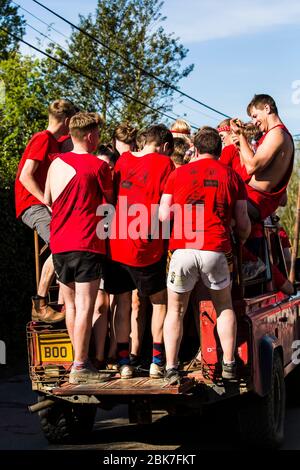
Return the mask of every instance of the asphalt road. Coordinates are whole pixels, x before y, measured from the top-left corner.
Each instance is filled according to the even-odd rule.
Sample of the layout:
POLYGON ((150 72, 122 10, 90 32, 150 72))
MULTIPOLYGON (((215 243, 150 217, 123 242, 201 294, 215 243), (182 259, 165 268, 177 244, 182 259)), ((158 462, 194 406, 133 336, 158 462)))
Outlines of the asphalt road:
MULTIPOLYGON (((230 415, 226 414, 226 407, 209 413, 198 421, 184 418, 178 421, 164 413, 156 412, 152 424, 141 428, 136 425, 128 423, 126 406, 119 406, 110 411, 98 410, 94 430, 88 442, 83 445, 71 446, 49 446, 40 429, 38 414, 30 414, 27 408, 28 404, 36 403, 36 397, 30 386, 30 382, 26 375, 18 375, 7 379, 0 380, 0 450, 43 450, 62 449, 127 450, 171 450, 184 451, 194 447, 200 450, 233 450, 239 448, 237 433, 231 423, 230 415)), ((287 411, 284 450, 300 450, 300 407, 287 406, 287 411)))

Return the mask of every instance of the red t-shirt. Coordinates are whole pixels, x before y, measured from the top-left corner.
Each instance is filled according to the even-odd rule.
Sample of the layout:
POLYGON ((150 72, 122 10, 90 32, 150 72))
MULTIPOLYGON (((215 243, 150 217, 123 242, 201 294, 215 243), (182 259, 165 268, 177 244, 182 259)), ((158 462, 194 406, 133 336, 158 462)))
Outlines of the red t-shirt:
POLYGON ((130 266, 141 267, 150 265, 159 261, 164 253, 164 242, 161 236, 158 218, 158 205, 167 179, 174 167, 172 160, 167 156, 156 153, 148 154, 142 157, 137 157, 126 151, 117 161, 114 171, 114 181, 116 193, 118 197, 115 216, 113 221, 109 245, 112 259, 130 266), (144 217, 139 211, 135 212, 134 204, 142 204, 144 217), (138 224, 139 213, 141 222, 138 224), (150 224, 152 216, 154 223, 150 224))
POLYGON ((240 157, 239 149, 233 144, 227 146, 223 148, 219 161, 226 165, 227 165, 237 172, 240 175, 244 182, 249 182, 251 178, 251 175, 248 175, 245 166, 241 164, 240 157))
POLYGON ((106 254, 105 239, 100 239, 97 235, 96 231, 98 222, 103 218, 96 215, 97 209, 99 205, 104 203, 103 193, 106 191, 112 191, 112 181, 111 172, 107 163, 90 154, 78 154, 71 152, 59 155, 60 159, 75 169, 76 173, 53 203, 52 206, 52 216, 50 226, 50 247, 52 253, 61 253, 71 251, 85 251, 106 254))
POLYGON ((246 200, 246 193, 245 186, 239 175, 230 168, 216 160, 208 158, 195 161, 176 169, 170 176, 164 190, 164 194, 173 194, 173 203, 178 205, 174 212, 174 223, 169 246, 170 250, 189 248, 227 253, 231 250, 230 231, 230 224, 233 214, 234 205, 237 200, 246 200), (203 215, 203 219, 199 218, 197 224, 197 213, 203 215), (182 213, 184 217, 177 217, 177 210, 182 213))
POLYGON ((50 154, 59 152, 59 143, 54 137, 52 133, 47 130, 37 133, 32 137, 25 150, 18 167, 15 184, 15 196, 16 216, 20 217, 24 211, 33 205, 42 204, 39 200, 30 193, 22 184, 19 179, 20 175, 25 163, 28 159, 40 162, 34 176, 41 190, 44 191, 47 174, 51 161, 50 154))

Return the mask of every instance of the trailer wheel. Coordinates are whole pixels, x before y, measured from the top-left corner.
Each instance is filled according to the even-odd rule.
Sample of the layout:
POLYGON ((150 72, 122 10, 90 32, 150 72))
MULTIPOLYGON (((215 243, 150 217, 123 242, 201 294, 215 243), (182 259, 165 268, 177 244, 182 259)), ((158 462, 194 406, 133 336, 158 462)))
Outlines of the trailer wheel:
POLYGON ((284 437, 285 403, 285 385, 282 361, 279 354, 275 351, 273 360, 272 379, 271 388, 269 392, 266 396, 262 397, 253 394, 249 395, 241 405, 238 411, 238 418, 240 435, 242 440, 248 445, 253 445, 257 447, 270 448, 274 448, 278 447, 282 444, 284 437))
MULTIPOLYGON (((42 430, 49 443, 54 444, 69 444, 84 441, 89 436, 92 431, 97 407, 93 405, 75 405, 61 401, 48 408, 38 412, 42 430)), ((38 400, 39 402, 45 400, 45 396, 39 395, 38 400)))

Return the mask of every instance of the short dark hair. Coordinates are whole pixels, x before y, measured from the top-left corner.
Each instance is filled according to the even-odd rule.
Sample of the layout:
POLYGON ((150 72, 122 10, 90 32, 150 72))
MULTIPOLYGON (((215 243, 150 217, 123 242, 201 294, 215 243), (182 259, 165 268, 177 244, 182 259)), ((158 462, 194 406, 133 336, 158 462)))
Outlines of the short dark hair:
POLYGON ((207 153, 216 157, 219 158, 221 154, 222 148, 222 142, 219 134, 217 130, 208 126, 204 126, 198 130, 194 137, 194 144, 199 153, 203 154, 207 153))
POLYGON ((170 152, 172 153, 174 149, 174 141, 173 136, 170 130, 163 124, 156 124, 158 125, 153 125, 149 127, 145 130, 145 145, 148 144, 154 143, 158 146, 162 146, 163 144, 168 143, 170 152))
POLYGON ((265 94, 256 94, 248 105, 247 108, 247 113, 250 117, 251 115, 251 111, 252 107, 255 107, 262 110, 265 105, 269 105, 271 113, 278 114, 278 111, 277 106, 274 99, 269 95, 265 94))
POLYGON ((182 165, 186 163, 184 159, 185 156, 187 151, 188 151, 190 146, 188 141, 185 139, 180 137, 176 137, 175 139, 174 137, 174 150, 172 154, 172 159, 175 164, 182 165))
POLYGON ((98 155, 108 157, 109 160, 115 165, 118 159, 118 156, 112 149, 109 145, 105 145, 101 144, 98 149, 98 155))
POLYGON ((115 141, 116 139, 126 144, 130 145, 135 146, 136 141, 137 129, 127 122, 123 122, 118 125, 114 130, 113 135, 113 140, 115 141))

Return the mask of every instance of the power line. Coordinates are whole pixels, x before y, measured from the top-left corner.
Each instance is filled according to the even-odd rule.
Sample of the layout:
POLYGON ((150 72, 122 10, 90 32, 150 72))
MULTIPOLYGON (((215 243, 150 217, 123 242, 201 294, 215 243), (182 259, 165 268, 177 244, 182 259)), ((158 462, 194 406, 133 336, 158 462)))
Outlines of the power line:
MULTIPOLYGON (((69 39, 69 37, 60 31, 56 29, 50 24, 44 21, 40 18, 14 1, 12 1, 16 6, 24 11, 39 21, 43 24, 47 26, 47 28, 52 30, 64 37, 64 38, 69 39)), ((187 103, 178 102, 179 98, 175 100, 175 104, 179 105, 183 107, 193 111, 196 113, 215 121, 219 120, 215 117, 211 116, 197 109, 186 104, 187 103)), ((50 37, 46 35, 39 30, 34 27, 26 20, 27 26, 35 31, 45 38, 46 38, 51 42, 56 45, 63 50, 68 54, 70 53, 59 43, 55 41, 50 37)), ((192 128, 196 129, 200 126, 189 120, 192 128)))
MULTIPOLYGON (((100 84, 102 83, 87 74, 81 71, 59 59, 42 50, 31 44, 0 26, 0 30, 1 30, 15 39, 23 43, 52 60, 72 71, 86 78, 96 84, 100 84)), ((174 120, 180 116, 173 117, 167 114, 135 98, 130 96, 125 93, 115 89, 115 88, 111 87, 112 90, 120 95, 137 103, 149 109, 154 112, 164 116, 169 119, 174 120)))
POLYGON ((166 87, 172 90, 210 110, 229 119, 231 117, 202 102, 195 98, 180 90, 172 84, 166 82, 150 72, 141 67, 136 63, 129 60, 121 54, 114 49, 102 42, 98 39, 89 33, 68 20, 49 8, 37 0, 32 1, 37 4, 52 14, 68 24, 73 28, 77 30, 92 40, 116 55, 129 64, 140 70, 143 74, 148 76, 158 81, 166 87))
POLYGON ((14 1, 12 1, 16 6, 24 11, 42 23, 50 28, 54 31, 59 34, 63 37, 67 39, 69 39, 69 37, 60 31, 55 29, 51 24, 49 24, 38 17, 31 12, 26 9, 14 1))
MULTIPOLYGON (((61 49, 68 55, 69 55, 69 51, 65 48, 55 41, 50 37, 46 35, 38 29, 34 27, 26 20, 25 21, 26 25, 33 30, 42 36, 47 39, 51 42, 56 45, 61 49)), ((194 123, 190 121, 191 127, 197 130, 199 127, 194 123)), ((97 73, 100 71, 93 68, 93 70, 97 73)), ((191 108, 187 106, 187 108, 193 109, 191 108)), ((200 114, 202 114, 204 113, 201 113, 199 110, 200 114)), ((113 104, 111 103, 110 103, 111 105, 113 104)))
MULTIPOLYGON (((23 10, 34 18, 41 22, 42 24, 46 25, 48 29, 51 29, 65 38, 69 40, 69 37, 53 27, 52 25, 44 21, 14 1, 12 1, 17 7, 23 10)), ((57 46, 68 54, 70 53, 59 43, 53 40, 53 39, 34 27, 25 19, 27 26, 57 46)), ((201 111, 187 105, 187 104, 177 101, 181 99, 180 96, 175 100, 175 104, 181 105, 183 107, 193 111, 199 114, 215 121, 218 121, 218 119, 207 114, 201 111)), ((189 120, 192 128, 196 129, 200 126, 189 120)), ((186 115, 184 112, 184 116, 186 115)))

